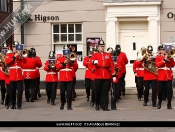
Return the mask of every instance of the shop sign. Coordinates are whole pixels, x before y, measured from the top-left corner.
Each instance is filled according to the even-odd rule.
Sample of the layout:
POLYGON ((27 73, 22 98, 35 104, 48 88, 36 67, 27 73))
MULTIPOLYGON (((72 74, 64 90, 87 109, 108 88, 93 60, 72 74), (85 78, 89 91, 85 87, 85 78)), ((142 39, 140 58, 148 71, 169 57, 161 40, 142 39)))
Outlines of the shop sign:
POLYGON ((52 20, 52 21, 55 20, 59 20, 59 16, 43 16, 39 14, 40 15, 35 15, 35 21, 43 21, 44 22, 52 20))
POLYGON ((174 14, 171 12, 170 11, 167 15, 168 18, 170 19, 174 18, 175 21, 175 14, 174 14))

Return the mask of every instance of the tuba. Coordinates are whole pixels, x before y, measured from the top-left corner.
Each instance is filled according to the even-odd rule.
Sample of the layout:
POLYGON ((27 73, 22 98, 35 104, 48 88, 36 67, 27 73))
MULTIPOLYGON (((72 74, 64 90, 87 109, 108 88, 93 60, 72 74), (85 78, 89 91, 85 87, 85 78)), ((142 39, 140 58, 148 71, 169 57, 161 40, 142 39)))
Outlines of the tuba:
POLYGON ((0 53, 0 64, 2 65, 2 69, 1 70, 4 74, 9 75, 9 67, 5 62, 4 55, 3 57, 2 53, 0 53))
POLYGON ((138 61, 142 61, 144 58, 145 60, 149 57, 148 56, 146 52, 146 48, 144 47, 142 47, 140 51, 138 53, 136 60, 138 61))
POLYGON ((70 61, 72 61, 76 60, 77 56, 78 55, 74 52, 71 52, 69 56, 71 57, 69 57, 70 61))
POLYGON ((143 64, 144 69, 145 69, 154 74, 157 76, 158 74, 158 70, 155 64, 155 56, 151 56, 149 57, 148 55, 148 58, 151 58, 151 60, 147 61, 145 60, 143 64))

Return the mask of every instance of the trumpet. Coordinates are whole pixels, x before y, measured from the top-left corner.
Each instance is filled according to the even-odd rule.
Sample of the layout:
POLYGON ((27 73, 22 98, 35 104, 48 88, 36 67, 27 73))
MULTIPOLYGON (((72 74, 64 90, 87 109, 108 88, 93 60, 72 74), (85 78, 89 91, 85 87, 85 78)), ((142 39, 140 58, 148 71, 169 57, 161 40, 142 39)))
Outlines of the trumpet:
POLYGON ((78 55, 74 52, 71 52, 70 55, 70 60, 72 61, 76 60, 77 56, 78 55))

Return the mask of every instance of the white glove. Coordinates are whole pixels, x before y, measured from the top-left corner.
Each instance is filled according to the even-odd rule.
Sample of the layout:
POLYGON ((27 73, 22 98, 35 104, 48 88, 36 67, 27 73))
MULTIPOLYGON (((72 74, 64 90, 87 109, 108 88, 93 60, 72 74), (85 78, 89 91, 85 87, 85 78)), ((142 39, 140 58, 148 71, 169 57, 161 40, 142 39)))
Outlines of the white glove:
POLYGON ((92 63, 97 64, 98 62, 98 60, 94 60, 94 62, 92 63))
POLYGON ((113 82, 117 81, 116 80, 116 77, 113 77, 113 82))

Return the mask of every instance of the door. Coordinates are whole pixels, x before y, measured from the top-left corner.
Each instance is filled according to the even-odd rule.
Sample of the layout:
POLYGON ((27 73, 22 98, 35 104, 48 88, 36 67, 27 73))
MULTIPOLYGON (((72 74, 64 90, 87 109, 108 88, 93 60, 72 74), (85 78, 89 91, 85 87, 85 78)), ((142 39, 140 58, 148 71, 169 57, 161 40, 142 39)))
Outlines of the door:
POLYGON ((131 31, 124 31, 119 33, 119 36, 120 40, 119 40, 121 47, 121 51, 126 53, 128 60, 128 64, 126 66, 126 75, 125 79, 126 83, 126 87, 133 87, 137 86, 135 84, 135 78, 133 70, 133 63, 137 56, 137 52, 143 47, 145 47, 146 48, 149 44, 148 32, 146 31, 141 31, 143 32, 137 31, 133 31, 129 30, 131 31))

